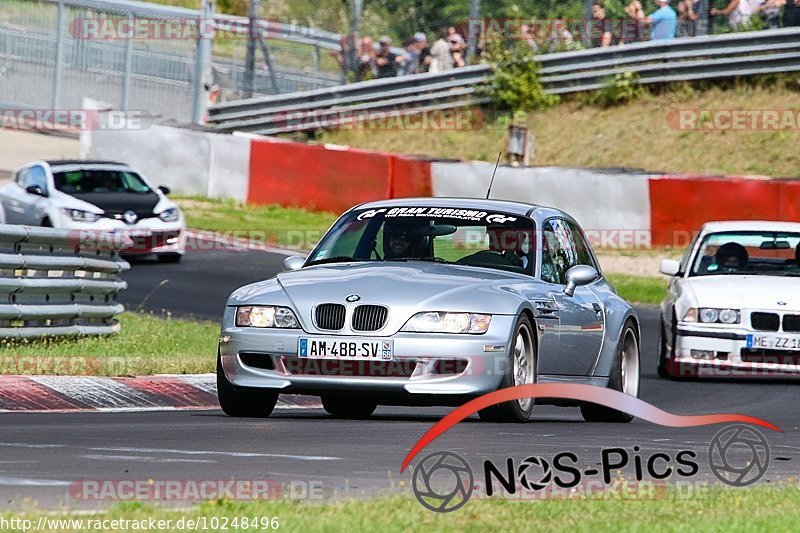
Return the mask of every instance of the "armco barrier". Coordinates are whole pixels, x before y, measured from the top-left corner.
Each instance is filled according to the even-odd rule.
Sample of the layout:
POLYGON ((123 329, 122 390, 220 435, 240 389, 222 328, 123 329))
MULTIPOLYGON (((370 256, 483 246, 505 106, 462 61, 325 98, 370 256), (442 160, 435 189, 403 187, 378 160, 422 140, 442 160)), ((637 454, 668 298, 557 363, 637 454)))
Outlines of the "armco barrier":
POLYGON ((693 235, 705 222, 717 220, 753 220, 800 221, 800 181, 760 178, 683 176, 660 176, 649 179, 649 201, 651 212, 652 245, 686 246, 693 235))
POLYGON ((71 231, 2 224, 0 228, 0 338, 23 338, 76 335, 106 335, 118 331, 120 327, 114 317, 125 309, 116 299, 117 292, 127 287, 127 283, 118 279, 118 274, 129 268, 129 264, 119 258, 119 250, 132 244, 129 237, 107 233, 71 231))
POLYGON ((429 196, 431 192, 429 173, 430 162, 386 153, 327 145, 311 145, 268 139, 253 139, 250 150, 250 174, 247 201, 256 204, 276 204, 300 207, 321 211, 341 212, 358 203, 379 199, 403 196, 429 196))

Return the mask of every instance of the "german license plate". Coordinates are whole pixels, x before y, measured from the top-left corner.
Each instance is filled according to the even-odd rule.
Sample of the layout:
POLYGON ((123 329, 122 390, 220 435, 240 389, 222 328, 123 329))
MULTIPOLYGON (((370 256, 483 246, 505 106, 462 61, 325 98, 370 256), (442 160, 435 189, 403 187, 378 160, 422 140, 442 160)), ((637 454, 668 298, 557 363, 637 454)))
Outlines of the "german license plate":
POLYGON ((747 349, 765 349, 788 350, 800 350, 800 336, 796 337, 792 337, 773 335, 765 335, 747 334, 747 349))
POLYGON ((389 339, 350 338, 312 337, 310 338, 300 338, 298 345, 298 356, 302 358, 361 360, 384 361, 393 359, 393 342, 389 339))

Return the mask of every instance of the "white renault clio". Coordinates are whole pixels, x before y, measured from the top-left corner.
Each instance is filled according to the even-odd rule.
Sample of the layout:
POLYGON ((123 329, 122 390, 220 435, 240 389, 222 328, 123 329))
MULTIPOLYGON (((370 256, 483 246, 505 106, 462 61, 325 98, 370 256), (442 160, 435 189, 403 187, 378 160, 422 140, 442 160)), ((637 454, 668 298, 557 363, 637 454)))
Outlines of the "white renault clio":
POLYGON ((179 207, 166 196, 170 190, 165 187, 155 188, 143 175, 128 165, 116 162, 83 160, 33 161, 18 169, 10 182, 0 188, 0 222, 75 230, 124 232, 132 238, 134 245, 122 252, 128 255, 156 255, 161 262, 179 262, 185 252, 185 222, 179 207))
POLYGON ((800 377, 800 223, 760 221, 707 222, 698 233, 681 261, 662 260, 660 272, 671 277, 667 294, 661 305, 661 320, 658 373, 663 377, 714 377, 737 378, 768 377, 800 377))

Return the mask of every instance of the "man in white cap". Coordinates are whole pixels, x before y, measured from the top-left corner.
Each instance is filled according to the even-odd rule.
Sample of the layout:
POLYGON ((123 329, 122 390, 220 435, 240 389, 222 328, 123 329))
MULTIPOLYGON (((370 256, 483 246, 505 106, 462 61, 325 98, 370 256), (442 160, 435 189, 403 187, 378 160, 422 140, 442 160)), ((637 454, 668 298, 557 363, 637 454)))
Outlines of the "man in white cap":
POLYGON ((677 13, 669 4, 671 0, 654 0, 659 9, 647 17, 643 17, 640 19, 643 23, 652 25, 651 32, 651 40, 661 40, 674 39, 676 35, 678 23, 677 13))

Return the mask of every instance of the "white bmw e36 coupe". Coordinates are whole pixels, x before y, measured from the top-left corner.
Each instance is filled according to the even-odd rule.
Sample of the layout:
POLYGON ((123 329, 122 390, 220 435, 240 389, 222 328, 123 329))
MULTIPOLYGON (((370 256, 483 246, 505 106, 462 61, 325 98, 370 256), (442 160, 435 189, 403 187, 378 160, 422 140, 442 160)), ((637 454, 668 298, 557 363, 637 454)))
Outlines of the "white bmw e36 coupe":
POLYGON ((690 377, 756 378, 773 377, 800 377, 800 223, 764 221, 707 222, 697 234, 680 261, 666 259, 661 262, 661 273, 671 277, 666 297, 661 304, 661 319, 658 372, 661 377, 681 378, 690 377))

